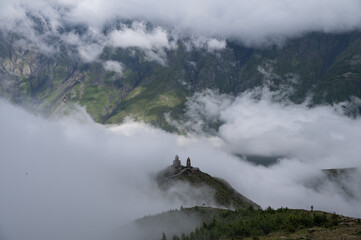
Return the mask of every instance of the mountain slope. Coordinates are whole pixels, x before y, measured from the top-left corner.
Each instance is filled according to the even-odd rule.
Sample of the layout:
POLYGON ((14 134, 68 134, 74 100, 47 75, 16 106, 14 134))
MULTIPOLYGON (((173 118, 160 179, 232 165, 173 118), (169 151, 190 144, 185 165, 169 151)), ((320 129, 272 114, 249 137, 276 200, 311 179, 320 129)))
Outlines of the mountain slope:
MULTIPOLYGON (((182 236, 182 239, 236 239, 360 239, 361 227, 360 219, 356 219, 328 213, 316 211, 311 212, 303 210, 282 209, 274 210, 269 208, 266 210, 250 210, 230 211, 222 213, 211 221, 204 224, 193 232, 185 236, 182 236)), ((178 236, 172 239, 180 239, 178 236)))
MULTIPOLYGON (((121 48, 105 47, 98 61, 87 63, 80 59, 75 49, 59 40, 55 41, 58 51, 46 53, 21 42, 19 36, 0 33, 0 93, 13 101, 40 109, 46 114, 56 113, 68 104, 77 103, 85 106, 89 114, 97 121, 103 123, 118 123, 123 121, 126 116, 152 123, 171 130, 164 117, 165 112, 177 117, 183 112, 187 97, 198 91, 208 88, 218 90, 222 93, 237 94, 266 84, 272 90, 282 90, 285 97, 297 103, 304 101, 311 94, 313 104, 334 103, 351 100, 355 97, 361 97, 361 32, 351 32, 338 34, 311 33, 299 38, 290 40, 283 45, 264 48, 246 48, 235 42, 228 42, 226 49, 212 51, 203 47, 188 47, 188 39, 179 39, 177 48, 164 51, 164 63, 150 59, 141 48, 121 48), (111 60, 121 63, 123 69, 122 74, 105 70, 103 63, 111 60)), ((350 114, 356 114, 360 111, 358 102, 350 114)))
POLYGON ((234 189, 224 180, 213 177, 201 171, 197 168, 182 166, 176 169, 174 166, 170 166, 156 175, 156 180, 161 189, 166 192, 169 192, 181 199, 185 199, 189 198, 193 199, 196 205, 204 205, 235 209, 246 209, 251 207, 255 209, 260 209, 260 206, 239 193, 234 189))
POLYGON ((151 216, 147 216, 137 220, 121 229, 122 234, 129 239, 171 239, 260 239, 268 240, 285 239, 336 239, 360 239, 361 233, 361 220, 320 211, 309 211, 303 210, 282 208, 275 210, 269 208, 265 210, 256 210, 248 209, 235 211, 222 209, 199 207, 194 207, 170 211, 151 216))

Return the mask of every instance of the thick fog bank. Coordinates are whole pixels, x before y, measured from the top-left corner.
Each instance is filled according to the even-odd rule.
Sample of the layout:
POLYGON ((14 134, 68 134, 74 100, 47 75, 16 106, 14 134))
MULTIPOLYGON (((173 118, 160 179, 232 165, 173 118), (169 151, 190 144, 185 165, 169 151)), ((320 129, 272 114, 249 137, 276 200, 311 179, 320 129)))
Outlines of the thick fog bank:
POLYGON ((111 130, 94 123, 82 110, 70 117, 54 120, 47 120, 35 116, 6 102, 0 101, 0 134, 0 231, 3 239, 110 239, 111 235, 123 224, 148 214, 153 214, 181 206, 176 199, 171 202, 164 198, 150 181, 149 174, 157 171, 170 164, 177 146, 178 138, 159 130, 141 124, 129 123, 111 130))

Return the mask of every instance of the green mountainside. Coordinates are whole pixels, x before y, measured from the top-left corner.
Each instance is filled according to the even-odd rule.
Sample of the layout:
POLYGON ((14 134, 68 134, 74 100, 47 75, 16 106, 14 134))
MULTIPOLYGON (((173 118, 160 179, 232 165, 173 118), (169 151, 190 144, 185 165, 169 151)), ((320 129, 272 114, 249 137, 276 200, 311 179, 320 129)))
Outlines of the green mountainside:
MULTIPOLYGON (((129 239, 177 239, 188 240, 195 239, 199 240, 228 239, 260 239, 268 240, 287 239, 291 240, 308 239, 336 240, 343 239, 348 240, 361 238, 361 223, 360 219, 347 217, 333 213, 329 213, 320 211, 311 211, 295 209, 282 208, 275 210, 268 208, 264 210, 246 209, 231 210, 205 207, 196 206, 191 208, 183 208, 145 217, 137 220, 131 225, 133 231, 137 233, 132 235, 129 239)), ((131 226, 125 226, 128 230, 131 226)))
MULTIPOLYGON (((165 64, 150 60, 142 50, 137 48, 119 48, 105 47, 98 61, 87 63, 80 60, 75 49, 59 41, 57 47, 58 51, 46 54, 25 45, 14 44, 19 36, 0 33, 0 93, 14 102, 36 108, 48 115, 61 111, 66 105, 76 103, 86 107, 87 111, 98 123, 120 123, 128 116, 169 129, 163 114, 169 113, 173 116, 179 116, 184 109, 186 99, 194 93, 207 88, 217 90, 222 93, 237 94, 265 84, 272 90, 285 90, 285 97, 297 103, 303 102, 308 96, 312 97, 312 104, 335 103, 351 100, 353 96, 361 97, 361 32, 349 32, 351 33, 335 34, 311 33, 299 38, 289 40, 284 45, 261 48, 246 48, 235 42, 229 42, 224 50, 211 51, 203 47, 190 49, 186 47, 187 39, 179 40, 177 49, 165 50, 165 64), (109 60, 121 62, 123 69, 123 74, 105 70, 102 63, 109 60)), ((361 111, 358 104, 349 114, 356 114, 361 111)))
MULTIPOLYGON (((190 240, 195 239, 199 240, 228 239, 263 239, 267 240, 286 239, 321 239, 325 240, 342 239, 360 239, 361 235, 361 224, 360 219, 356 219, 319 211, 311 211, 282 208, 275 210, 269 208, 265 210, 255 210, 251 209, 231 211, 233 210, 225 210, 219 211, 217 215, 213 217, 211 221, 204 221, 202 225, 190 233, 171 237, 167 239, 175 239, 190 240)), ((198 207, 192 211, 200 211, 198 207)))

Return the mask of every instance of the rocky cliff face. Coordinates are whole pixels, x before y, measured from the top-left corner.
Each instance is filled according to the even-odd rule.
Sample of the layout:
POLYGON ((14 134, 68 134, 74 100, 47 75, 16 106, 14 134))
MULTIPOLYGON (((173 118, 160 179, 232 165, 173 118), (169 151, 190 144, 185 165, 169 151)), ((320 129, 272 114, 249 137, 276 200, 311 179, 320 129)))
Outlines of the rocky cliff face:
POLYGON ((163 115, 169 112, 174 116, 181 114, 187 97, 198 91, 208 88, 218 90, 223 93, 237 94, 265 84, 272 90, 282 90, 282 97, 297 102, 302 102, 311 95, 311 104, 334 103, 353 100, 354 104, 350 111, 352 115, 359 112, 359 103, 352 97, 361 97, 361 32, 353 32, 341 34, 331 34, 313 33, 287 42, 281 46, 276 46, 259 49, 243 47, 234 42, 228 42, 226 48, 221 50, 210 50, 206 48, 189 48, 186 39, 179 40, 177 48, 163 50, 161 61, 149 57, 143 50, 136 48, 116 48, 106 47, 97 61, 86 63, 79 58, 76 50, 58 40, 54 40, 56 47, 55 51, 44 52, 30 45, 18 36, 4 33, 0 34, 0 93, 17 103, 35 107, 48 114, 58 111, 70 102, 84 105, 89 113, 96 121, 104 123, 119 123, 127 116, 153 123, 168 128, 163 115), (116 61, 123 67, 121 72, 104 69, 106 61, 116 61))

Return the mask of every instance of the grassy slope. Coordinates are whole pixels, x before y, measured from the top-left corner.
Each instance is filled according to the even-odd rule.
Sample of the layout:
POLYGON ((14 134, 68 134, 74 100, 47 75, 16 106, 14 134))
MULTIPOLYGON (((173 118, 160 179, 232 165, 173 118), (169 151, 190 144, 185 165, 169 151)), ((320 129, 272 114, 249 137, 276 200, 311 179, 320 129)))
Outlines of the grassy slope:
POLYGON ((172 75, 173 74, 159 71, 155 75, 154 79, 152 78, 149 82, 141 84, 132 90, 117 107, 112 115, 107 119, 106 123, 114 123, 121 122, 126 116, 130 116, 138 120, 144 120, 142 121, 161 124, 165 125, 163 114, 173 111, 177 111, 177 108, 181 108, 186 98, 186 93, 182 87, 178 84, 169 80, 172 75))
MULTIPOLYGON (((361 225, 360 220, 323 212, 311 212, 303 210, 280 209, 274 210, 269 208, 266 210, 242 210, 222 212, 211 221, 205 223, 187 236, 183 236, 182 239, 186 240, 196 239, 198 240, 205 239, 288 239, 360 239, 361 235, 361 225)), ((176 237, 172 239, 180 239, 176 237)))

